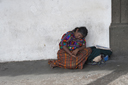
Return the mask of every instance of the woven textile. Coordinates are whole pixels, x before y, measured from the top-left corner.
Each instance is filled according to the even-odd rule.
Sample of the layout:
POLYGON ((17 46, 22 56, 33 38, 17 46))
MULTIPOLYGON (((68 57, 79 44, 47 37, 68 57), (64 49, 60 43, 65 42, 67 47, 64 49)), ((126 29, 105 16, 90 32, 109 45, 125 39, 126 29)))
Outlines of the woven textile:
POLYGON ((51 64, 51 63, 58 67, 64 68, 68 69, 66 68, 71 69, 78 69, 76 68, 81 69, 83 69, 83 66, 87 60, 88 57, 91 53, 91 48, 86 48, 78 52, 77 57, 75 58, 71 56, 62 49, 59 50, 57 54, 57 60, 48 61, 50 62, 48 63, 51 64))
POLYGON ((69 50, 73 50, 80 47, 84 45, 86 45, 86 40, 84 39, 76 39, 73 32, 71 31, 70 31, 66 33, 62 36, 61 41, 59 44, 59 47, 62 48, 63 48, 63 46, 67 45, 67 46, 69 50))

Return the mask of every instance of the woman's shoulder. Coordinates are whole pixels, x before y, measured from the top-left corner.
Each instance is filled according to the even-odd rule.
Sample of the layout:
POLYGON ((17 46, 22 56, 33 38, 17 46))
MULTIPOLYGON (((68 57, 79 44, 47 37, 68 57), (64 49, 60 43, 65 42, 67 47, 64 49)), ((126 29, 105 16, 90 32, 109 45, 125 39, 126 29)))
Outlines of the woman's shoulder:
POLYGON ((79 39, 80 41, 85 42, 87 41, 84 39, 79 39))
POLYGON ((63 34, 62 38, 64 38, 74 36, 72 31, 70 31, 66 32, 65 34, 63 34))
POLYGON ((73 32, 71 31, 69 31, 64 34, 64 35, 69 36, 73 36, 73 32))
POLYGON ((69 31, 64 34, 73 34, 73 31, 69 31))

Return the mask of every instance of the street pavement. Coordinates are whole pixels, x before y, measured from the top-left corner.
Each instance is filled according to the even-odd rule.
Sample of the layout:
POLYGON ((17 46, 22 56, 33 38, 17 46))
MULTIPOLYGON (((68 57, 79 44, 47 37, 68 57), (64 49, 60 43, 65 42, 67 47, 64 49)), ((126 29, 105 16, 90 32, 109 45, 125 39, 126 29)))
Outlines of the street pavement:
POLYGON ((86 64, 82 70, 80 69, 69 69, 59 68, 57 67, 53 69, 48 65, 47 60, 28 61, 18 62, 12 62, 0 63, 0 85, 128 85, 128 64, 127 60, 122 60, 110 59, 110 60, 103 64, 99 65, 90 65, 86 64))

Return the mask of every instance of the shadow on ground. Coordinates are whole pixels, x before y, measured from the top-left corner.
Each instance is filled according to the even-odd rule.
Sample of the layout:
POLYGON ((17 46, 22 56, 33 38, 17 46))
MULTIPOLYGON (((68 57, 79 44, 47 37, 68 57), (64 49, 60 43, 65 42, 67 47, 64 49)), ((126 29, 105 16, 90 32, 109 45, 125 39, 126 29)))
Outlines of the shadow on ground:
POLYGON ((79 69, 72 70, 74 69, 69 69, 57 68, 59 67, 52 69, 50 68, 47 62, 49 61, 46 60, 41 60, 37 61, 31 61, 17 62, 1 63, 0 66, 0 77, 5 76, 12 76, 29 75, 34 75, 51 74, 61 74, 65 73, 82 72, 96 71, 100 70, 98 71, 104 70, 109 71, 113 71, 113 72, 100 78, 93 82, 87 85, 100 85, 104 83, 104 85, 106 85, 112 81, 118 78, 123 75, 127 74, 128 72, 127 63, 125 62, 116 62, 112 60, 107 61, 105 64, 99 65, 94 65, 96 66, 90 65, 85 65, 83 70, 79 69), (104 82, 105 80, 105 84, 104 82))

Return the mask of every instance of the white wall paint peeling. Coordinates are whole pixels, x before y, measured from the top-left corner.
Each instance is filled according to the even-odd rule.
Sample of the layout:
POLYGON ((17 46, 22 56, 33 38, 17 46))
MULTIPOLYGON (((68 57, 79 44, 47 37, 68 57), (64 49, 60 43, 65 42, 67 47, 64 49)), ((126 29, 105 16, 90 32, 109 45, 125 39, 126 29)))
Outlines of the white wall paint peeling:
POLYGON ((87 46, 100 45, 109 47, 109 28, 111 21, 111 0, 0 0, 0 62, 15 61, 33 60, 48 59, 55 59, 57 58, 57 54, 56 54, 59 48, 58 44, 59 44, 62 35, 66 32, 73 29, 78 26, 85 26, 89 29, 89 33, 86 39, 87 41, 87 46))

